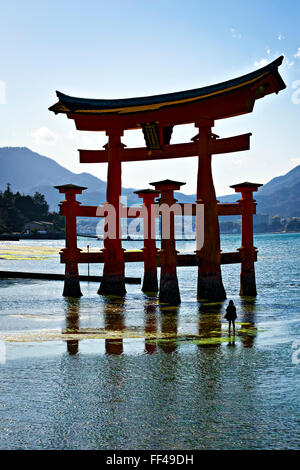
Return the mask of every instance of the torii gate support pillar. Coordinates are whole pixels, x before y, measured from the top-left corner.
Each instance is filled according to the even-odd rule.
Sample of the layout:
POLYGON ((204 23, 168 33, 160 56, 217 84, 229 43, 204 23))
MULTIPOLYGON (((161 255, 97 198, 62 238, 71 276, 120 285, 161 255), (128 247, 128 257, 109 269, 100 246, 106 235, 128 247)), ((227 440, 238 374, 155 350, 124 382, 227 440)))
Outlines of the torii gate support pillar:
POLYGON ((155 190, 161 192, 161 197, 159 201, 161 216, 161 246, 160 255, 161 271, 159 297, 160 302, 175 306, 181 303, 180 293, 179 288, 176 268, 177 264, 177 254, 175 242, 175 223, 174 212, 171 208, 177 201, 174 197, 174 190, 179 190, 184 183, 168 180, 164 180, 164 181, 149 183, 155 187, 155 190))
POLYGON ((76 201, 76 194, 81 194, 85 187, 78 186, 70 184, 68 185, 54 186, 61 193, 65 193, 65 199, 61 204, 61 212, 65 217, 66 247, 62 250, 67 260, 65 264, 65 274, 63 296, 78 298, 82 296, 80 285, 77 259, 81 250, 77 246, 77 233, 76 220, 77 210, 80 205, 80 202, 76 201))
POLYGON ((242 197, 239 202, 242 206, 241 225, 241 246, 239 249, 241 256, 240 292, 240 296, 255 296, 257 295, 254 263, 257 256, 257 250, 254 246, 253 239, 253 206, 255 202, 253 198, 253 192, 258 190, 258 188, 263 185, 246 182, 240 184, 232 185, 236 192, 240 192, 242 197))
POLYGON ((157 267, 157 251, 156 245, 155 222, 156 215, 155 202, 155 198, 159 197, 160 193, 157 191, 149 189, 135 191, 139 198, 143 198, 144 216, 143 222, 144 234, 144 245, 143 249, 144 255, 144 276, 143 280, 142 291, 148 293, 156 293, 158 290, 157 267))

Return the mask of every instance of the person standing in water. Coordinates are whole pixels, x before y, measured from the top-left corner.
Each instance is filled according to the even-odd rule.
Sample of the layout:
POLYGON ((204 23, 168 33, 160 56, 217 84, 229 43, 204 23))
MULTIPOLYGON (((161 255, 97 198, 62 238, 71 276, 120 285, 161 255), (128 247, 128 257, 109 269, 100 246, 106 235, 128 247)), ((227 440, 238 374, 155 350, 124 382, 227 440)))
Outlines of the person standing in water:
POLYGON ((229 323, 229 333, 230 335, 231 324, 232 322, 233 327, 233 331, 235 334, 235 319, 237 318, 236 309, 236 308, 232 300, 231 301, 230 299, 229 304, 226 309, 225 320, 226 318, 229 323))

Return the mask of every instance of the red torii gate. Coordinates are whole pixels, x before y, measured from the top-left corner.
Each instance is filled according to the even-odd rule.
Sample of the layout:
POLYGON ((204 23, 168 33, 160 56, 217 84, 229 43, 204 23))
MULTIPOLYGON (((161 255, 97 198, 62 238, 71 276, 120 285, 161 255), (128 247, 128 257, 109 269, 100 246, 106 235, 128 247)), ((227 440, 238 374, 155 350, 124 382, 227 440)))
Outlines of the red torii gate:
MULTIPOLYGON (((250 148, 250 133, 220 140, 212 131, 215 120, 236 116, 252 112, 255 101, 267 95, 284 89, 285 85, 278 71, 283 59, 280 57, 267 66, 241 77, 211 86, 175 93, 138 98, 114 100, 87 99, 71 97, 57 92, 59 101, 49 109, 55 113, 66 114, 69 119, 73 119, 78 130, 95 131, 105 131, 108 137, 108 141, 103 150, 80 150, 80 162, 85 163, 108 162, 107 185, 107 203, 114 205, 119 218, 119 198, 121 194, 121 162, 198 156, 197 203, 204 203, 204 246, 197 255, 198 263, 198 297, 202 299, 222 300, 226 298, 221 276, 221 259, 218 210, 211 168, 211 155, 246 150, 250 148), (194 123, 198 131, 191 143, 170 145, 173 125, 194 123), (124 130, 141 128, 146 142, 146 148, 127 148, 121 141, 124 130)), ((121 245, 121 234, 118 233, 117 239, 105 239, 103 280, 98 292, 104 294, 125 294, 124 273, 124 252, 121 245)), ((256 295, 255 280, 252 268, 242 272, 241 281, 246 288, 240 290, 256 295)), ((251 230, 251 226, 244 228, 244 233, 251 230)))

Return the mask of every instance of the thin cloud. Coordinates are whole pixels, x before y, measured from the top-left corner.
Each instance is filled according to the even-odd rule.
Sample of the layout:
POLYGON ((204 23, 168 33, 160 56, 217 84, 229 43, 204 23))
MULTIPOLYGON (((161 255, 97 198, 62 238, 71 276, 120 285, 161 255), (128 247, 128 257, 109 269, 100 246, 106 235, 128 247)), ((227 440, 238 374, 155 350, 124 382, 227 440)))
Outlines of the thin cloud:
POLYGON ((43 126, 31 132, 31 136, 32 136, 36 145, 41 146, 48 145, 52 146, 56 144, 57 140, 57 136, 55 133, 45 126, 43 126))
POLYGON ((279 33, 279 35, 277 37, 278 40, 280 41, 285 39, 285 36, 281 33, 279 33))
POLYGON ((300 59, 300 47, 298 47, 298 49, 296 53, 295 52, 294 57, 300 59))
POLYGON ((230 31, 233 38, 241 39, 242 38, 242 34, 235 30, 237 29, 234 28, 230 28, 230 31))
POLYGON ((286 57, 284 62, 288 69, 289 69, 294 66, 295 62, 293 61, 291 61, 287 58, 286 57))
POLYGON ((257 67, 263 67, 267 65, 268 65, 269 61, 267 59, 263 58, 261 60, 257 61, 254 62, 254 66, 257 67))
MULTIPOLYGON (((272 59, 272 57, 268 58, 263 58, 254 62, 254 66, 260 68, 265 66, 269 64, 272 59)), ((295 62, 293 60, 289 60, 286 56, 284 60, 284 65, 289 69, 294 66, 295 62)), ((300 51, 299 53, 299 58, 300 56, 300 51)), ((274 59, 277 57, 273 57, 274 59)), ((268 50, 267 53, 269 54, 268 50)))

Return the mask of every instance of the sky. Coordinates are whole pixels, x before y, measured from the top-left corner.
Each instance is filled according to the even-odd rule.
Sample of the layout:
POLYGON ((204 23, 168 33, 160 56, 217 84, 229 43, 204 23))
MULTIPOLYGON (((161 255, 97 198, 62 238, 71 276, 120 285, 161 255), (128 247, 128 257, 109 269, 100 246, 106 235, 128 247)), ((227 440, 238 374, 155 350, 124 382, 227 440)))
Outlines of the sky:
MULTIPOLYGON (((253 113, 216 122, 213 131, 222 138, 252 131, 251 150, 244 152, 213 156, 213 173, 217 195, 233 193, 229 186, 246 180, 263 184, 300 164, 300 28, 300 0, 217 0, 212 1, 194 0, 51 0, 0 0, 0 146, 25 146, 56 161, 73 172, 88 172, 106 181, 107 164, 79 164, 78 148, 99 149, 108 141, 104 133, 76 131, 74 122, 63 115, 56 116, 47 109, 57 101, 55 90, 74 96, 97 98, 122 98, 157 94, 191 89, 216 83, 242 75, 265 65, 281 55, 286 56, 280 72, 287 86, 281 93, 268 96, 256 102, 253 113)), ((168 178, 187 182, 182 191, 190 194, 196 191, 197 157, 154 162, 125 163, 122 168, 124 187, 145 188, 150 181, 168 178)), ((187 142, 197 133, 193 125, 175 127, 172 143, 187 142)), ((126 131, 122 140, 128 147, 144 146, 142 131, 126 131)))

